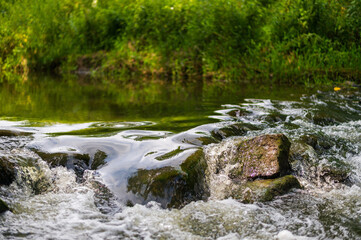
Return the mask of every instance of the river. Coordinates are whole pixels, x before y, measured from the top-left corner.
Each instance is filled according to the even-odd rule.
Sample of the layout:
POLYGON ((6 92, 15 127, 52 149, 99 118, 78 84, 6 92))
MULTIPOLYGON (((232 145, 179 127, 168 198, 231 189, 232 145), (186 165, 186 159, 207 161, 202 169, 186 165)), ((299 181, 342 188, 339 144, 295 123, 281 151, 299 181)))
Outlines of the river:
MULTIPOLYGON (((248 83, 236 84, 186 84, 155 81, 139 84, 83 79, 62 79, 46 76, 37 76, 23 83, 0 83, 0 157, 19 164, 18 178, 9 186, 0 186, 0 196, 13 210, 0 215, 0 239, 338 239, 361 239, 361 96, 359 88, 350 86, 335 92, 330 86, 322 91, 298 86, 265 85, 248 83), (127 190, 127 181, 137 170, 179 165, 185 157, 200 148, 210 155, 210 149, 219 143, 205 144, 199 138, 210 136, 215 129, 237 123, 248 127, 243 136, 256 136, 273 133, 284 133, 294 144, 305 136, 312 136, 318 139, 315 151, 309 154, 311 165, 293 165, 295 175, 304 188, 292 191, 269 202, 245 204, 233 199, 210 199, 206 201, 194 201, 179 209, 166 209, 155 201, 145 202, 138 196, 127 190), (342 181, 336 181, 322 173, 320 166, 347 172, 342 181)), ((231 137, 222 140, 228 141, 231 137)))

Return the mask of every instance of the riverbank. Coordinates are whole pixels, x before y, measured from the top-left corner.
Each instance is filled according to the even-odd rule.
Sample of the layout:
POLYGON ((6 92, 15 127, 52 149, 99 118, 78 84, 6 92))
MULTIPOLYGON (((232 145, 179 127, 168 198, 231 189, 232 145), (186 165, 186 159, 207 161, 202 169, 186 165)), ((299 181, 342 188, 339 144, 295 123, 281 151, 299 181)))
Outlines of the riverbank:
POLYGON ((324 84, 348 80, 359 81, 361 74, 360 32, 361 28, 360 16, 361 4, 357 1, 328 1, 324 0, 310 1, 274 1, 256 0, 240 2, 235 0, 185 1, 144 1, 89 0, 67 1, 44 0, 35 3, 29 0, 11 2, 0 0, 0 20, 2 24, 0 31, 0 79, 27 78, 29 73, 40 72, 54 72, 61 75, 70 74, 88 75, 116 80, 136 77, 137 79, 162 78, 174 80, 207 79, 237 82, 247 80, 252 81, 324 84))

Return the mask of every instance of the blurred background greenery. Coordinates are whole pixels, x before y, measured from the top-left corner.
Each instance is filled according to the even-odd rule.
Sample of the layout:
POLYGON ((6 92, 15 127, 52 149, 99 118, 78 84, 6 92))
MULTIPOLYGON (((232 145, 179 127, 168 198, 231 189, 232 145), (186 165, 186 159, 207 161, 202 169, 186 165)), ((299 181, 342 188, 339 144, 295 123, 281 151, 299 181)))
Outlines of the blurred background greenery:
POLYGON ((294 83, 327 83, 346 80, 359 80, 361 75, 361 0, 355 0, 246 0, 126 0, 0 0, 0 79, 27 79, 28 72, 54 72, 62 74, 77 73, 110 78, 120 81, 118 76, 129 76, 140 81, 150 78, 159 77, 173 80, 204 79, 240 81, 244 79, 294 83))

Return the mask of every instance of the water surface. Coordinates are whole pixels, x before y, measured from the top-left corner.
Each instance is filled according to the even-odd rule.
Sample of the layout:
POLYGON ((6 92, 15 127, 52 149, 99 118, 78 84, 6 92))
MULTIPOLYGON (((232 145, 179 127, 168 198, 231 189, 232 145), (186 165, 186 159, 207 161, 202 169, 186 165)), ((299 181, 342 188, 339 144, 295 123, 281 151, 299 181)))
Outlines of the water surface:
POLYGON ((25 169, 31 163, 37 170, 23 176, 8 187, 1 186, 0 196, 15 209, 0 216, 0 237, 7 239, 272 239, 361 239, 361 97, 358 88, 351 88, 336 92, 330 90, 319 91, 293 86, 266 86, 251 84, 185 84, 156 81, 139 84, 129 83, 125 84, 105 83, 87 80, 58 79, 47 77, 38 77, 21 84, 2 83, 0 87, 0 129, 11 133, 0 137, 0 156, 22 163, 25 169), (165 209, 155 202, 143 203, 139 197, 127 191, 127 179, 139 169, 150 169, 166 166, 176 166, 197 149, 201 148, 210 155, 215 145, 198 141, 199 137, 210 136, 213 130, 236 123, 245 124, 251 128, 245 136, 256 136, 269 133, 284 133, 293 143, 305 135, 316 135, 330 146, 315 152, 312 159, 317 165, 330 167, 347 166, 349 170, 347 183, 339 183, 323 178, 317 167, 311 169, 295 166, 295 173, 304 187, 267 203, 244 204, 232 199, 201 201, 192 202, 181 209, 165 209), (79 177, 79 155, 87 159, 89 167, 98 159, 104 160, 99 166, 87 170, 79 177), (66 156, 67 161, 64 166, 44 162, 49 156, 66 156), (33 192, 34 184, 39 179, 46 183, 46 191, 33 192), (128 199, 135 203, 133 207, 127 206, 128 199), (103 187, 93 184, 95 180, 102 183, 103 187))

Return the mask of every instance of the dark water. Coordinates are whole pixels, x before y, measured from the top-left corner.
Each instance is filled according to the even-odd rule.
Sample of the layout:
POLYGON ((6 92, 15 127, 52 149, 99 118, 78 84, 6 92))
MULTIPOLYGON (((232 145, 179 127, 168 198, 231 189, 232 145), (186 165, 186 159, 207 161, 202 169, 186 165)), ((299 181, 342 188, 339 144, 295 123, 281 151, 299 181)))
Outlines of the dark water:
POLYGON ((35 123, 53 122, 68 123, 95 122, 121 122, 150 121, 156 123, 159 129, 179 132, 204 123, 215 121, 208 117, 214 114, 215 110, 220 108, 224 104, 237 104, 243 102, 247 98, 290 100, 298 99, 303 94, 311 91, 302 87, 256 85, 250 84, 227 84, 193 83, 185 84, 156 81, 141 83, 130 83, 120 84, 90 80, 68 79, 59 79, 48 77, 34 77, 26 82, 14 84, 2 83, 0 90, 0 116, 17 120, 26 120, 35 123))
POLYGON ((336 93, 331 87, 320 91, 303 87, 253 84, 170 83, 155 81, 139 84, 132 83, 120 84, 90 80, 59 79, 48 77, 37 77, 23 83, 0 83, 0 132, 0 156, 20 164, 21 177, 8 187, 1 187, 0 195, 15 211, 0 215, 0 238, 9 239, 361 239, 361 119, 360 94, 359 89, 349 86, 336 93), (332 167, 347 166, 349 177, 346 183, 336 183, 327 179, 322 179, 318 168, 311 169, 295 165, 296 173, 304 188, 267 203, 246 204, 230 199, 223 200, 212 198, 208 202, 196 201, 180 209, 164 209, 154 202, 130 207, 125 204, 130 198, 134 203, 142 203, 140 198, 127 191, 127 179, 138 170, 166 166, 176 166, 197 149, 203 148, 208 157, 217 157, 213 150, 225 147, 231 139, 224 139, 222 143, 207 145, 198 138, 209 136, 213 130, 236 123, 247 125, 250 129, 245 136, 255 136, 270 133, 283 133, 294 143, 304 135, 314 135, 330 146, 314 152, 305 150, 311 161, 320 166, 332 167), (83 166, 79 159, 86 159, 88 167, 100 159, 101 164, 83 172, 78 170, 83 166), (108 187, 110 192, 105 192, 91 183, 94 178, 108 187))

